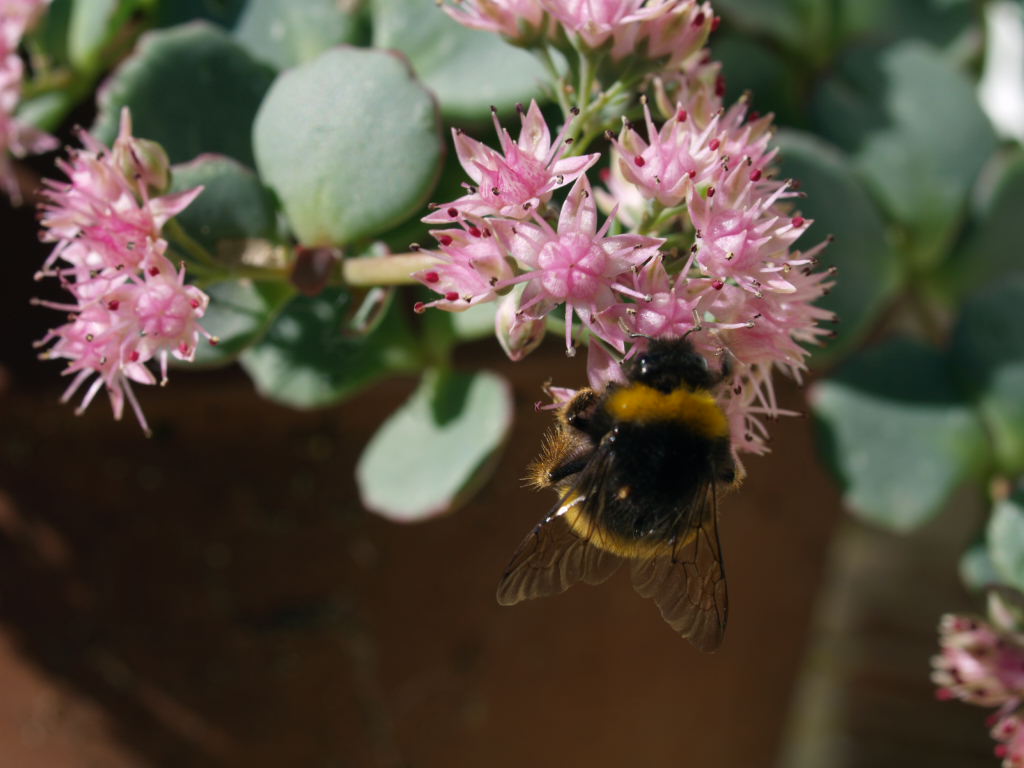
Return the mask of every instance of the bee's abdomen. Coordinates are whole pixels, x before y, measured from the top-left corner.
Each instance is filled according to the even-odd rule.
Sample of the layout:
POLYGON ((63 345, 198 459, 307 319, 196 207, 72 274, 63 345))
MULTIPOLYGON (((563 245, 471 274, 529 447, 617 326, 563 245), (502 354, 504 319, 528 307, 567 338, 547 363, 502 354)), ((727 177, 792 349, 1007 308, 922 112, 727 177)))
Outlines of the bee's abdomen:
POLYGON ((706 487, 713 473, 714 458, 726 438, 709 438, 678 422, 669 421, 652 424, 619 423, 615 428, 611 450, 615 453, 613 486, 616 490, 615 501, 605 507, 608 519, 600 521, 619 536, 630 538, 669 538, 675 534, 679 521, 680 510, 689 508, 706 487))

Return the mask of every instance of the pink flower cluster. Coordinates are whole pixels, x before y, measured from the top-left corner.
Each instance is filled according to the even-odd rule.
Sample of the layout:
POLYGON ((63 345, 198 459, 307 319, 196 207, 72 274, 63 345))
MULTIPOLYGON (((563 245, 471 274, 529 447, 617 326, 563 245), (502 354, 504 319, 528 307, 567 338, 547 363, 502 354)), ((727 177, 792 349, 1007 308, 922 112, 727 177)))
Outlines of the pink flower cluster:
POLYGON ((474 182, 460 199, 438 206, 424 221, 451 226, 430 232, 439 244, 436 265, 414 276, 442 297, 421 306, 458 311, 482 302, 500 299, 496 333, 511 358, 519 359, 541 342, 546 316, 564 306, 566 350, 573 354, 575 318, 589 334, 589 382, 598 389, 621 373, 616 361, 632 356, 652 338, 681 336, 699 327, 706 331, 690 337, 708 358, 730 356, 734 373, 724 401, 737 450, 763 453, 767 434, 760 418, 781 415, 770 380, 776 366, 797 377, 805 366, 806 345, 828 333, 817 324, 834 316, 812 304, 829 288, 829 272, 814 270, 823 242, 803 253, 793 247, 812 222, 791 210, 793 183, 772 178, 771 117, 751 114, 745 101, 723 110, 715 69, 702 58, 691 68, 661 82, 659 102, 666 117, 659 126, 645 102, 643 129, 628 124, 611 141, 604 189, 593 191, 584 173, 600 158, 595 154, 567 158, 570 146, 560 137, 553 142, 537 104, 521 113, 522 129, 517 143, 495 122, 501 141, 501 154, 456 132, 459 159, 474 182), (573 183, 556 217, 551 191, 573 183), (670 85, 676 92, 675 102, 666 107, 670 85), (597 202, 609 213, 600 225, 597 202))
POLYGON ((111 151, 83 130, 80 136, 84 149, 72 150, 67 161, 57 161, 69 182, 47 180, 40 212, 44 241, 57 243, 37 277, 57 277, 74 299, 70 303, 35 302, 67 313, 67 322, 49 331, 37 346, 50 345, 41 357, 68 360, 64 374, 74 376, 61 401, 66 402, 90 379, 79 412, 87 407, 101 388, 106 387, 116 419, 121 418, 126 398, 147 435, 150 431, 130 383, 153 384, 158 380, 145 363, 158 360, 163 384, 166 380, 169 354, 180 360, 192 361, 200 334, 217 343, 199 324, 209 300, 201 290, 184 282, 184 266, 177 270, 166 255, 168 244, 160 235, 165 222, 185 209, 202 190, 202 186, 173 196, 151 197, 151 193, 166 188, 168 161, 160 146, 131 136, 130 114, 123 110, 120 133, 111 151))
POLYGON ((495 32, 520 45, 528 45, 544 39, 556 46, 609 54, 612 62, 618 62, 628 57, 641 57, 666 68, 679 64, 704 45, 708 35, 718 24, 709 3, 692 0, 498 0, 451 0, 443 8, 455 20, 468 27, 495 32))
POLYGON ((17 120, 13 115, 20 100, 25 67, 17 51, 25 32, 32 28, 49 4, 50 0, 0 0, 0 187, 16 205, 21 202, 21 195, 10 157, 20 157, 49 151, 57 147, 57 139, 17 120))
POLYGON ((1003 603, 997 599, 989 601, 996 622, 990 623, 982 619, 949 614, 942 617, 939 628, 941 653, 932 658, 932 680, 938 687, 935 695, 942 700, 956 699, 975 705, 998 708, 989 718, 991 736, 998 742, 994 753, 1003 759, 1003 768, 1024 768, 1024 717, 1020 708, 1024 697, 1024 636, 1013 630, 1014 619, 1003 603))

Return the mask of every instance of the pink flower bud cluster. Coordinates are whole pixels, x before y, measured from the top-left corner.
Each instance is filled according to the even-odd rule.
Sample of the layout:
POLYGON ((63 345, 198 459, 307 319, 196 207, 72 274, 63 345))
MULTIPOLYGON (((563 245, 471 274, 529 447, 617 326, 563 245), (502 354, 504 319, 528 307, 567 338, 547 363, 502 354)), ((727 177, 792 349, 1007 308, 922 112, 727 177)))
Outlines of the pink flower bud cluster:
POLYGON ((1014 631, 1014 619, 1001 600, 990 600, 991 613, 997 622, 991 623, 980 618, 949 614, 942 616, 939 628, 941 653, 932 658, 932 680, 937 686, 936 696, 943 701, 955 699, 975 705, 998 708, 990 717, 991 735, 998 743, 994 753, 1003 759, 1002 768, 1024 768, 1024 719, 1020 708, 1024 697, 1024 635, 1014 631))
POLYGON ((83 130, 80 134, 83 149, 71 150, 68 159, 57 162, 69 181, 46 180, 40 212, 43 241, 57 243, 37 277, 57 277, 73 299, 66 303, 39 301, 35 303, 68 313, 66 322, 50 331, 36 344, 49 347, 41 357, 68 361, 64 374, 74 376, 61 400, 66 402, 89 381, 78 412, 84 411, 101 388, 106 388, 116 418, 120 420, 126 398, 145 432, 150 431, 130 383, 150 384, 158 381, 146 363, 158 360, 161 384, 167 381, 168 356, 191 362, 200 334, 217 343, 199 324, 209 300, 199 288, 186 284, 184 267, 177 269, 166 256, 168 244, 160 235, 164 225, 193 201, 203 187, 173 195, 151 197, 167 180, 167 156, 152 143, 132 137, 128 109, 122 113, 121 129, 112 152, 83 130))
POLYGON ((718 23, 709 3, 692 0, 450 0, 443 8, 455 20, 468 27, 496 32, 515 44, 528 45, 546 41, 555 46, 608 54, 613 64, 629 57, 639 57, 656 63, 661 67, 674 67, 699 50, 718 23))
POLYGON ((24 34, 34 26, 49 4, 50 0, 0 0, 0 187, 15 205, 21 203, 21 194, 11 161, 11 156, 19 158, 52 150, 57 147, 57 139, 15 118, 14 113, 20 100, 24 75, 24 64, 17 52, 24 34))
MULTIPOLYGON (((456 311, 501 297, 496 330, 509 357, 517 360, 538 345, 547 315, 564 307, 566 350, 573 355, 575 319, 589 333, 588 375, 596 389, 621 375, 617 361, 631 357, 652 338, 679 337, 698 329, 690 338, 709 359, 729 357, 733 374, 723 397, 737 451, 764 452, 767 432, 760 419, 781 415, 772 386, 772 371, 778 367, 797 378, 805 367, 806 345, 828 333, 818 324, 835 318, 813 304, 829 287, 829 271, 815 271, 816 257, 825 241, 801 253, 794 245, 812 223, 791 208, 798 195, 791 181, 774 179, 771 117, 751 114, 745 100, 723 110, 715 69, 702 59, 676 77, 677 98, 660 126, 645 103, 643 127, 628 124, 611 140, 604 189, 593 190, 584 174, 598 156, 564 157, 570 145, 558 139, 553 143, 536 103, 521 115, 522 127, 518 144, 498 125, 502 154, 456 133, 460 160, 475 183, 460 199, 438 206, 424 221, 451 226, 431 231, 438 244, 438 264, 414 276, 442 297, 421 306, 456 311), (553 208, 551 191, 573 183, 560 209, 553 208), (690 93, 680 90, 687 78, 702 85, 690 93), (609 214, 600 224, 598 204, 609 214), (611 230, 615 222, 631 231, 611 230)), ((662 81, 660 103, 669 91, 662 81)))

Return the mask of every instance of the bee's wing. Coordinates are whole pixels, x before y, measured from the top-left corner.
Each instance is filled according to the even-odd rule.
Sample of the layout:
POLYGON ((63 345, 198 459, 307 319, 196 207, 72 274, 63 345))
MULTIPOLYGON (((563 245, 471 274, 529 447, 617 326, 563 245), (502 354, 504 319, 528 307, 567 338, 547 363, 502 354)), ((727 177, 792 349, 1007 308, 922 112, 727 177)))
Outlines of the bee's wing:
POLYGON ((568 490, 552 513, 537 525, 526 537, 514 554, 503 574, 497 589, 497 601, 503 605, 512 605, 523 600, 558 594, 579 582, 595 585, 606 581, 622 563, 619 557, 590 543, 590 531, 578 532, 572 529, 564 517, 575 505, 587 503, 587 498, 580 490, 582 483, 568 490))
POLYGON ((688 513, 683 516, 673 544, 671 554, 633 561, 632 578, 636 592, 654 600, 666 622, 677 632, 703 651, 713 651, 719 646, 724 635, 728 609, 728 598, 718 530, 717 489, 712 480, 699 493, 688 513))

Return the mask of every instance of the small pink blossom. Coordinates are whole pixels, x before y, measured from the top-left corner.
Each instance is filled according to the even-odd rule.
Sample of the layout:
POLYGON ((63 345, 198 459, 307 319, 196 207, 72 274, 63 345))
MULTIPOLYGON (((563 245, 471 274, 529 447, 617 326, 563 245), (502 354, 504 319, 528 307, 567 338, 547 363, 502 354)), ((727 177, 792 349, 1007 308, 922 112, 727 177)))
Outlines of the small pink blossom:
POLYGON ((953 698, 981 706, 999 707, 1011 701, 1018 702, 1024 695, 1024 636, 998 629, 984 619, 948 614, 942 617, 939 627, 941 653, 932 659, 932 679, 936 684, 941 698, 953 698))
POLYGON ((518 311, 531 319, 540 319, 562 303, 565 307, 567 351, 572 354, 572 318, 577 315, 583 324, 600 335, 598 316, 617 302, 616 295, 624 295, 644 301, 646 297, 630 286, 630 274, 656 255, 663 239, 634 234, 607 236, 610 218, 598 230, 597 209, 586 176, 579 179, 570 191, 561 209, 556 230, 538 216, 534 222, 495 221, 496 232, 507 244, 509 254, 527 271, 508 282, 526 282, 518 311))
POLYGON ((693 0, 540 0, 541 5, 560 23, 566 35, 578 46, 592 51, 609 47, 612 60, 619 61, 628 56, 643 56, 667 68, 675 66, 690 56, 703 45, 715 21, 709 3, 697 3, 693 0))
POLYGON ((106 389, 116 419, 120 419, 127 400, 145 433, 150 431, 131 383, 151 385, 158 381, 145 363, 157 361, 165 384, 169 356, 191 362, 201 335, 217 343, 199 324, 209 300, 199 288, 186 284, 184 266, 177 270, 165 255, 169 243, 160 236, 163 225, 202 192, 202 187, 175 195, 151 198, 149 184, 162 178, 159 169, 165 158, 161 149, 132 137, 130 117, 125 109, 115 149, 109 150, 84 131, 79 134, 84 148, 72 151, 69 160, 58 162, 70 181, 47 180, 41 212, 42 240, 57 243, 37 277, 57 276, 74 299, 74 303, 35 302, 69 314, 68 322, 49 331, 37 346, 48 347, 41 357, 67 360, 65 375, 74 375, 61 400, 66 402, 85 386, 79 413, 87 407, 101 389, 106 389))
POLYGON ((695 186, 710 183, 721 160, 721 149, 717 145, 713 150, 709 145, 716 123, 701 129, 695 127, 687 112, 679 107, 660 129, 655 128, 648 104, 644 103, 645 123, 649 140, 645 141, 631 125, 625 126, 617 139, 611 141, 619 153, 613 161, 624 179, 633 184, 644 197, 656 200, 666 208, 681 204, 689 198, 695 186))
POLYGON ((0 50, 15 51, 25 33, 34 27, 50 4, 51 0, 0 0, 0 50))
POLYGON ((564 141, 569 124, 565 124, 553 143, 548 127, 536 102, 532 101, 527 111, 520 109, 521 129, 518 141, 514 141, 498 121, 496 113, 492 115, 501 146, 500 153, 454 129, 453 136, 459 160, 474 185, 468 194, 452 202, 436 206, 437 210, 423 219, 428 223, 447 224, 465 216, 480 216, 494 215, 522 219, 549 200, 554 190, 574 182, 600 157, 597 153, 574 157, 563 157, 569 145, 564 141))
POLYGON ((501 35, 514 44, 527 45, 540 37, 543 30, 551 26, 546 21, 546 15, 538 0, 451 0, 440 7, 453 19, 466 27, 497 33, 501 35))
POLYGON ((1001 716, 997 715, 990 732, 993 739, 998 742, 994 750, 995 755, 1002 759, 1001 768, 1024 768, 1024 720, 1018 712, 1010 712, 1001 716))
POLYGON ((496 286, 506 284, 513 276, 513 272, 505 257, 505 249, 495 238, 491 229, 483 220, 468 219, 461 222, 462 228, 431 231, 439 244, 438 263, 412 275, 426 287, 442 295, 441 299, 419 306, 420 310, 435 307, 449 311, 463 311, 476 304, 496 299, 496 286))
POLYGON ((21 191, 10 157, 20 158, 53 150, 59 145, 55 138, 17 119, 14 115, 21 97, 21 89, 24 72, 24 66, 17 52, 24 34, 35 25, 49 4, 49 0, 0 0, 0 186, 15 205, 21 204, 21 191))

